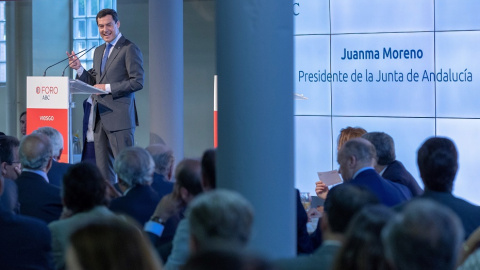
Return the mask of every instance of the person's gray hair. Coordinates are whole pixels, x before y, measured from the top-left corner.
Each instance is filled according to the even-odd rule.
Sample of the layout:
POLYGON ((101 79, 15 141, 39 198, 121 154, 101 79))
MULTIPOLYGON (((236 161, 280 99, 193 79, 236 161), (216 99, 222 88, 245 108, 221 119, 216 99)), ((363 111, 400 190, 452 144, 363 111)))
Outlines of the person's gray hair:
POLYGON ((40 133, 44 135, 49 138, 50 141, 52 145, 52 149, 53 155, 56 159, 60 154, 60 153, 63 148, 63 144, 64 142, 62 134, 57 130, 51 127, 46 126, 48 127, 41 127, 31 133, 36 134, 40 133))
POLYGON ((152 157, 155 164, 155 171, 159 174, 164 175, 166 178, 169 171, 169 169, 173 166, 175 159, 173 153, 173 151, 166 146, 162 144, 152 144, 154 145, 149 145, 146 149, 150 154, 152 157))
POLYGON ((19 158, 23 168, 35 170, 41 170, 47 167, 49 162, 52 157, 52 146, 49 139, 45 135, 41 134, 31 134, 26 136, 21 140, 19 148, 19 158))
POLYGON ((425 269, 448 270, 454 269, 457 261, 464 236, 463 228, 457 215, 450 209, 436 202, 426 199, 417 199, 407 204, 402 213, 390 220, 382 232, 382 241, 384 245, 386 257, 390 264, 395 265, 396 270, 421 270, 425 269))
POLYGON ((355 138, 346 142, 341 149, 340 152, 344 157, 355 156, 356 159, 361 162, 372 162, 376 157, 376 151, 374 146, 368 140, 361 138, 355 138))
POLYGON ((374 146, 376 150, 377 160, 377 164, 384 166, 384 165, 388 165, 393 162, 396 158, 394 141, 391 136, 383 132, 370 132, 363 135, 362 134, 362 138, 366 139, 371 142, 374 146))
POLYGON ((218 189, 201 194, 190 204, 187 213, 187 217, 189 221, 191 236, 196 240, 197 248, 203 250, 219 245, 236 246, 239 248, 245 247, 250 238, 253 219, 253 207, 246 199, 237 192, 227 190, 218 189))
POLYGON ((144 149, 139 147, 128 147, 121 151, 119 155, 115 159, 114 166, 114 170, 122 181, 130 187, 139 184, 143 185, 147 185, 151 184, 152 180, 152 176, 154 171, 154 163, 152 158, 148 152, 144 149))

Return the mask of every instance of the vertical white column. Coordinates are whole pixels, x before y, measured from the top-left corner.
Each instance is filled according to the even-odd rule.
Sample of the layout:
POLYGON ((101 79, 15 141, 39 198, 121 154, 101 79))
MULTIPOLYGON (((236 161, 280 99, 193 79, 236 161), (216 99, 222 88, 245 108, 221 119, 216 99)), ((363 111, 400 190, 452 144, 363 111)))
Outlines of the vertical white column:
POLYGON ((296 246, 296 224, 294 192, 293 87, 293 2, 273 0, 230 0, 216 2, 218 94, 218 147, 217 158, 218 186, 239 191, 255 206, 255 222, 251 248, 270 258, 275 258, 295 255, 296 246))
POLYGON ((150 119, 150 143, 158 143, 163 142, 173 149, 175 155, 177 160, 181 160, 184 154, 183 133, 183 31, 183 1, 161 0, 149 1, 149 75, 150 119))

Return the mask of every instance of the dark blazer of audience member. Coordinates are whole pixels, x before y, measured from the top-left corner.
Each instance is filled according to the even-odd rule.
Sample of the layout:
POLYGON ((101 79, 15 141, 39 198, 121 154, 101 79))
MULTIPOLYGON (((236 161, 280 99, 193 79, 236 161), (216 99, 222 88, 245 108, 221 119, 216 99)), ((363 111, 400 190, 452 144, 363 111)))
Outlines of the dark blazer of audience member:
POLYGON ((460 221, 452 210, 434 201, 425 199, 415 199, 405 207, 405 209, 395 218, 389 221, 382 233, 382 239, 385 249, 385 254, 391 269, 396 270, 422 270, 426 269, 445 270, 451 270, 456 269, 457 260, 461 250, 463 238, 463 229, 460 221))
POLYGON ((276 266, 280 269, 297 269, 301 270, 314 269, 330 269, 333 264, 336 255, 340 249, 343 243, 345 233, 350 222, 355 214, 359 212, 365 206, 370 205, 379 204, 378 198, 372 193, 369 190, 351 185, 337 185, 330 190, 326 198, 324 205, 324 212, 319 225, 323 236, 323 244, 309 256, 299 256, 295 258, 287 259, 282 259, 275 262, 276 266))
POLYGON ((458 215, 463 225, 466 239, 480 224, 480 207, 452 195, 453 185, 458 167, 458 153, 454 143, 450 139, 441 137, 434 137, 425 141, 418 151, 417 156, 417 161, 421 177, 425 187, 425 193, 418 198, 425 198, 433 200, 449 208, 458 215))
MULTIPOLYGON (((51 241, 50 232, 44 222, 35 218, 13 214, 10 210, 5 208, 0 201, 0 267, 3 269, 53 269, 53 263, 51 253, 51 241)), ((3 180, 0 178, 0 195, 3 189, 3 180)))
POLYGON ((418 184, 414 177, 409 173, 401 162, 396 159, 394 140, 391 136, 383 132, 370 132, 362 135, 362 138, 366 139, 372 143, 375 146, 377 158, 374 168, 383 178, 404 185, 409 189, 413 196, 417 196, 423 193, 423 191, 418 184))
POLYGON ((70 244, 67 250, 66 261, 67 269, 110 270, 155 270, 162 269, 162 265, 158 257, 154 251, 149 241, 138 227, 128 222, 122 217, 115 218, 101 219, 91 223, 75 231, 70 238, 70 244))
POLYGON ((340 165, 340 169, 339 170, 344 182, 358 186, 362 186, 370 190, 379 198, 380 202, 388 206, 393 206, 401 203, 411 198, 411 192, 403 185, 383 179, 373 168, 376 156, 375 147, 367 140, 360 138, 355 138, 346 142, 340 150, 337 160, 340 165))
POLYGON ((108 202, 106 192, 107 184, 96 165, 84 162, 78 163, 70 167, 63 179, 62 197, 64 206, 63 219, 51 222, 48 226, 52 234, 52 243, 53 255, 56 269, 64 268, 65 264, 65 252, 68 245, 68 240, 71 234, 82 225, 102 218, 116 216, 107 207, 108 202))
POLYGON ((173 182, 170 181, 173 175, 175 158, 171 149, 165 145, 161 144, 154 144, 147 147, 146 149, 152 157, 155 164, 155 168, 153 176, 153 180, 151 186, 159 195, 160 199, 164 196, 172 192, 173 188, 173 182))
POLYGON ((149 220, 157 205, 160 199, 157 193, 151 188, 152 178, 154 170, 154 162, 151 156, 145 149, 137 147, 128 147, 120 152, 116 158, 114 164, 114 170, 118 177, 118 184, 124 195, 111 201, 110 208, 112 211, 129 215, 142 225, 149 220))
POLYGON ((389 220, 395 216, 395 211, 383 205, 371 205, 364 208, 358 213, 353 218, 347 229, 343 246, 339 251, 334 263, 333 270, 345 270, 372 269, 385 270, 389 269, 384 254, 384 248, 381 239, 381 234, 382 230, 389 220))
POLYGON ((61 133, 55 129, 51 127, 41 127, 32 133, 39 133, 44 135, 49 138, 52 145, 52 151, 53 157, 52 166, 48 172, 49 183, 58 187, 61 187, 63 177, 67 171, 71 164, 68 164, 68 161, 60 162, 59 161, 61 157, 64 147, 63 148, 64 142, 63 137, 61 133))
POLYGON ((60 195, 60 189, 57 187, 48 183, 47 173, 51 167, 52 163, 52 147, 49 139, 41 134, 31 134, 24 137, 21 141, 19 151, 20 161, 22 165, 22 172, 15 182, 18 188, 18 198, 20 205, 20 214, 36 217, 43 220, 48 223, 52 221, 56 220, 60 217, 62 210, 62 205, 60 195))
POLYGON ((2 195, 0 195, 0 199, 6 209, 9 209, 16 213, 20 212, 19 211, 18 194, 17 186, 14 181, 17 179, 21 172, 21 165, 19 159, 19 152, 18 154, 19 143, 18 139, 12 136, 7 136, 3 135, 5 136, 0 136, 0 178, 4 178, 4 190, 2 195))

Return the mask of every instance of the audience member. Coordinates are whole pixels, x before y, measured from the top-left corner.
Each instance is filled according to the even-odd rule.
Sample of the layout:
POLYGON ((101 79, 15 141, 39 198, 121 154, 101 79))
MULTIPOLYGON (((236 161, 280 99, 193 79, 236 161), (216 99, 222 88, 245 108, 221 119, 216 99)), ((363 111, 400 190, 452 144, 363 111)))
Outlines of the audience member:
POLYGON ((475 230, 465 242, 463 246, 463 250, 461 258, 459 262, 459 266, 457 270, 476 270, 480 269, 480 227, 475 230))
POLYGON ((465 236, 465 240, 480 224, 480 207, 472 204, 462 199, 456 197, 452 195, 453 185, 458 167, 458 154, 455 145, 450 139, 441 137, 432 137, 424 142, 417 152, 417 161, 421 177, 425 187, 425 193, 418 198, 424 198, 433 200, 451 209, 460 219, 463 225, 465 236))
POLYGON ((22 136, 25 136, 27 131, 27 120, 26 111, 22 112, 19 118, 20 128, 20 129, 22 136))
MULTIPOLYGON (((403 185, 386 180, 379 175, 373 168, 376 156, 375 147, 368 141, 362 138, 355 138, 346 142, 342 147, 338 153, 337 161, 340 165, 339 171, 345 183, 361 186, 365 187, 374 193, 382 203, 388 206, 393 206, 403 202, 411 198, 411 194, 408 188, 403 185)), ((319 197, 324 197, 328 191, 328 187, 321 181, 316 183, 316 192, 319 197)))
POLYGON ((300 256, 290 259, 283 259, 276 262, 277 267, 281 269, 330 269, 334 259, 343 242, 344 235, 351 220, 354 215, 367 205, 375 204, 379 203, 377 197, 368 190, 351 185, 337 185, 330 190, 324 204, 324 213, 320 225, 323 234, 324 240, 321 246, 309 256, 300 256))
POLYGON ((119 217, 115 218, 102 219, 87 225, 75 231, 70 238, 70 244, 67 249, 66 258, 67 269, 92 270, 157 270, 162 269, 160 260, 155 253, 149 241, 139 228, 119 217))
MULTIPOLYGON (((38 219, 14 214, 10 210, 5 208, 0 201, 0 263, 1 269, 13 269, 17 270, 30 269, 53 269, 53 264, 51 254, 51 236, 46 224, 38 219)), ((0 195, 4 187, 2 178, 0 178, 0 195)))
POLYGON ((20 143, 19 152, 20 161, 23 168, 22 172, 15 182, 18 188, 18 200, 20 204, 20 214, 36 217, 43 220, 48 223, 52 221, 57 220, 60 216, 62 211, 62 207, 59 188, 48 183, 47 173, 51 167, 52 163, 52 147, 48 138, 41 134, 31 134, 24 137, 20 143))
POLYGON ((377 270, 388 269, 388 265, 384 254, 384 250, 381 239, 381 231, 387 223, 395 214, 393 210, 383 205, 372 205, 364 208, 354 217, 349 225, 345 238, 345 243, 339 251, 334 263, 333 270, 369 270, 367 269, 377 270))
POLYGON ((376 149, 377 159, 374 167, 377 172, 384 178, 391 181, 405 185, 409 189, 413 196, 417 196, 423 193, 423 191, 420 187, 415 179, 406 169, 400 161, 396 160, 395 147, 393 138, 389 135, 383 132, 370 132, 362 135, 362 138, 366 139, 372 143, 376 149))
POLYGON ((190 228, 187 220, 183 218, 183 212, 186 206, 199 194, 203 191, 201 183, 201 172, 200 161, 193 159, 185 159, 178 164, 175 173, 176 181, 174 185, 174 189, 172 193, 164 196, 156 208, 151 219, 145 226, 145 230, 150 233, 152 241, 156 241, 157 236, 162 236, 164 228, 168 225, 164 222, 174 215, 178 215, 183 219, 178 223, 172 243, 172 247, 171 252, 167 258, 165 265, 166 269, 177 269, 186 262, 189 254, 189 236, 190 228))
POLYGON ((49 183, 56 186, 61 187, 63 177, 66 173, 71 164, 68 164, 68 161, 63 161, 67 163, 59 162, 64 148, 64 142, 62 134, 57 130, 51 127, 41 127, 36 130, 32 132, 36 134, 40 133, 44 135, 49 138, 52 146, 53 155, 52 166, 48 172, 47 177, 48 175, 49 183))
POLYGON ((364 129, 360 127, 352 127, 348 126, 348 127, 341 129, 340 133, 337 140, 337 151, 340 151, 341 147, 349 140, 354 138, 358 138, 367 133, 368 132, 364 129))
POLYGON ((236 250, 241 250, 245 248, 250 238, 253 221, 253 207, 248 201, 239 194, 233 191, 223 190, 217 189, 198 196, 189 206, 187 216, 190 227, 190 240, 192 253, 214 249, 223 249, 230 248, 236 250))
POLYGON ((201 178, 202 184, 204 191, 208 191, 216 188, 216 165, 215 161, 216 151, 215 149, 208 149, 203 153, 201 163, 201 178))
POLYGON ((90 163, 83 162, 71 166, 63 178, 62 196, 64 207, 64 214, 65 218, 60 220, 51 222, 48 226, 52 234, 52 244, 54 260, 56 269, 62 269, 65 264, 65 253, 70 235, 80 226, 89 222, 105 217, 111 217, 115 215, 106 207, 108 202, 106 194, 106 182, 97 167, 90 163))
POLYGON ((151 188, 152 178, 154 170, 154 163, 152 158, 146 150, 138 147, 128 147, 120 152, 116 158, 114 164, 114 170, 118 177, 118 184, 124 196, 113 199, 110 205, 110 209, 115 212, 126 214, 134 218, 138 223, 143 225, 148 221, 160 199, 157 193, 151 188))
POLYGON ((390 269, 399 270, 451 270, 455 269, 463 238, 463 230, 460 221, 453 211, 433 201, 424 199, 418 199, 409 203, 398 217, 391 220, 384 229, 382 233, 382 239, 384 244, 386 257, 390 265, 390 269))
POLYGON ((21 172, 21 165, 19 159, 19 152, 18 154, 19 143, 18 139, 12 136, 0 136, 0 163, 1 169, 0 178, 4 179, 4 188, 3 194, 0 195, 0 200, 3 204, 5 208, 17 213, 21 210, 19 208, 18 197, 18 191, 17 186, 14 181, 17 179, 21 172))
POLYGON ((165 145, 161 144, 154 144, 147 147, 146 149, 152 157, 155 164, 155 170, 153 176, 153 181, 151 185, 154 190, 159 194, 160 200, 163 196, 172 192, 173 188, 173 182, 170 182, 173 175, 173 170, 175 159, 172 150, 165 145))

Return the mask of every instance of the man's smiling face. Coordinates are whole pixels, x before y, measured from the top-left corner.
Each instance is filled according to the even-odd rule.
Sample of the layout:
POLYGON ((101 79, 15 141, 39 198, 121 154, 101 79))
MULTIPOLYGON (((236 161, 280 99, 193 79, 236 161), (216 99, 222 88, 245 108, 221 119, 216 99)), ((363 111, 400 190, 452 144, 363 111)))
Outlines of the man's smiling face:
POLYGON ((97 23, 100 35, 104 41, 109 43, 113 41, 117 36, 119 33, 120 21, 115 22, 110 14, 105 16, 101 18, 98 18, 97 23))

